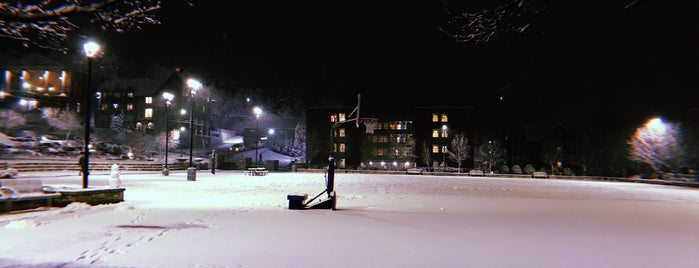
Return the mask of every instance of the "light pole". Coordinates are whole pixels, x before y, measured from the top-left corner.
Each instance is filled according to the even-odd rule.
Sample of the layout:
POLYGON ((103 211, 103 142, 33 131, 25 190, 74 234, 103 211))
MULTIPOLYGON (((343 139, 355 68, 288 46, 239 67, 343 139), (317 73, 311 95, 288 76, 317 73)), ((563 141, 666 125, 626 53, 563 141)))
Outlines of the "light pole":
POLYGON ((443 147, 441 148, 442 150, 443 156, 443 160, 442 165, 443 163, 443 170, 441 171, 446 171, 446 157, 447 139, 448 135, 446 135, 447 133, 447 129, 448 129, 446 125, 443 125, 442 127, 442 131, 441 135, 444 139, 443 147))
POLYGON ((85 116, 84 144, 84 159, 82 167, 82 188, 88 188, 89 158, 90 124, 91 118, 91 103, 92 95, 91 84, 91 80, 92 58, 96 56, 100 49, 100 47, 96 42, 90 41, 83 45, 84 52, 87 58, 88 72, 87 86, 86 89, 85 116))
POLYGON ((259 142, 260 137, 259 134, 259 118, 262 112, 261 108, 260 108, 256 106, 256 107, 253 108, 253 112, 255 113, 256 117, 256 133, 255 148, 255 152, 256 166, 260 165, 259 164, 259 154, 258 156, 259 142))
POLYGON ((196 94, 196 91, 202 87, 202 84, 197 80, 190 78, 187 81, 187 86, 191 89, 190 92, 190 98, 191 96, 190 105, 190 116, 189 120, 190 126, 190 146, 189 163, 189 167, 193 167, 192 159, 193 155, 193 149, 194 145, 193 140, 194 133, 193 124, 193 108, 194 94, 196 94))
POLYGON ((166 101, 166 106, 165 127, 165 135, 166 133, 165 139, 166 137, 165 144, 165 160, 164 167, 162 173, 163 175, 167 176, 169 175, 168 162, 169 137, 169 109, 171 105, 171 101, 174 99, 174 95, 168 92, 164 92, 163 97, 166 101))

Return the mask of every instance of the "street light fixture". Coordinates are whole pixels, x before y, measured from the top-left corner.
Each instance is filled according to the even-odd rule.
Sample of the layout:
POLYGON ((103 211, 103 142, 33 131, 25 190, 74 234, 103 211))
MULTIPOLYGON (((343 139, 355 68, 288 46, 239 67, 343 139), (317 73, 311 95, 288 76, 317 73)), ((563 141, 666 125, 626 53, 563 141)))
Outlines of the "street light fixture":
POLYGON ((89 170, 89 148, 90 138, 91 104, 92 95, 91 84, 91 80, 92 58, 96 56, 100 49, 100 47, 96 42, 90 41, 83 45, 84 52, 87 58, 87 62, 88 68, 87 72, 88 76, 87 80, 85 110, 85 119, 84 142, 84 160, 81 167, 82 171, 82 188, 88 188, 89 170))
POLYGON ((255 113, 256 117, 256 134, 255 147, 256 165, 259 165, 259 157, 258 152, 260 135, 259 134, 259 118, 262 112, 261 108, 260 108, 256 106, 256 107, 253 108, 253 112, 255 113))
POLYGON ((166 101, 166 106, 165 127, 165 139, 166 137, 165 144, 165 160, 164 167, 162 173, 163 175, 167 176, 169 175, 168 162, 169 137, 169 110, 171 105, 171 101, 175 98, 173 94, 168 92, 164 92, 162 95, 163 97, 166 101))
POLYGON ((187 85, 190 89, 190 98, 191 96, 190 105, 189 117, 190 129, 190 146, 189 163, 189 167, 193 167, 192 159, 193 155, 193 149, 194 145, 193 140, 194 133, 193 124, 193 98, 196 93, 196 91, 202 88, 202 84, 197 80, 190 78, 187 81, 187 85))
POLYGON ((448 135, 447 134, 447 129, 448 129, 447 125, 443 125, 442 127, 442 131, 441 135, 444 139, 444 141, 443 145, 441 149, 443 154, 443 161, 442 163, 443 167, 443 171, 446 171, 446 157, 447 139, 448 135))

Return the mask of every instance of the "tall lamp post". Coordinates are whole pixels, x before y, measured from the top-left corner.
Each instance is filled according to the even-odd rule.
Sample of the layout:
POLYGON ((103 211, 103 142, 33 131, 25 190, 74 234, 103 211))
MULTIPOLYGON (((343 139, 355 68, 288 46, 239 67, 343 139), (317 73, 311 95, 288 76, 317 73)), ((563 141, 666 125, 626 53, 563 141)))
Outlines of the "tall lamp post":
POLYGON ((166 137, 165 144, 165 160, 164 167, 162 173, 163 175, 167 176, 169 175, 168 162, 169 137, 169 110, 171 105, 171 101, 175 98, 173 94, 168 92, 164 92, 163 97, 166 101, 166 106, 165 127, 165 139, 166 137))
POLYGON ((201 88, 202 88, 202 84, 197 80, 190 78, 187 81, 187 85, 190 89, 190 98, 191 96, 190 105, 190 116, 189 120, 190 126, 190 146, 189 163, 189 167, 193 167, 192 156, 193 158, 193 149, 194 145, 193 140, 194 135, 193 122, 193 105, 194 95, 197 93, 195 92, 201 88))
POLYGON ((442 146, 443 160, 442 164, 443 166, 443 170, 441 171, 446 171, 446 155, 447 149, 446 151, 448 141, 447 138, 448 137, 447 132, 448 127, 445 125, 442 126, 442 131, 441 135, 444 139, 443 148, 442 146))
POLYGON ((260 137, 259 132, 259 119, 262 112, 261 108, 260 108, 256 106, 256 107, 253 108, 253 112, 255 113, 256 117, 256 133, 255 148, 255 152, 256 166, 259 165, 259 156, 258 152, 259 146, 259 141, 260 137))
POLYGON ((89 166, 89 145, 90 141, 91 107, 92 92, 91 85, 91 80, 92 58, 96 56, 100 49, 100 47, 96 42, 90 41, 83 45, 84 52, 87 58, 87 63, 88 67, 87 74, 88 76, 87 81, 85 109, 85 119, 84 142, 84 159, 82 167, 82 188, 88 188, 89 166))

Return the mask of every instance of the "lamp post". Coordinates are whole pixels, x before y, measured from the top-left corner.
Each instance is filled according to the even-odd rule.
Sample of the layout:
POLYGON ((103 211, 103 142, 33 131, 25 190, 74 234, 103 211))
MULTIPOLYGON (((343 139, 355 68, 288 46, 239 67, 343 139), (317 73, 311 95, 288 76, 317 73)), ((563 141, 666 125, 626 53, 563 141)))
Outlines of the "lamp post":
POLYGON ((259 133, 259 118, 262 112, 261 108, 258 107, 254 107, 253 110, 256 116, 256 133, 255 148, 255 152, 256 166, 259 165, 259 153, 258 155, 259 141, 260 138, 259 133))
POLYGON ((165 139, 166 137, 165 144, 165 160, 164 167, 162 173, 163 175, 167 176, 169 175, 168 162, 169 137, 169 109, 171 105, 171 101, 175 98, 173 94, 168 92, 164 92, 163 97, 166 101, 166 106, 165 127, 165 139))
POLYGON ((92 92, 91 87, 91 80, 92 58, 96 56, 100 49, 100 47, 96 42, 90 41, 83 45, 84 52, 87 58, 87 62, 88 68, 87 73, 88 77, 87 80, 85 110, 85 119, 84 142, 84 160, 81 167, 82 171, 82 188, 88 188, 89 170, 89 145, 90 141, 91 107, 92 92))
POLYGON ((442 126, 442 135, 440 135, 444 138, 444 142, 442 147, 443 159, 443 163, 442 161, 443 166, 443 170, 441 171, 446 171, 446 157, 447 139, 448 135, 446 135, 448 127, 445 125, 442 126))
POLYGON ((194 94, 196 94, 196 91, 202 87, 202 84, 197 80, 190 78, 187 81, 187 85, 190 89, 190 98, 191 96, 190 105, 190 116, 189 120, 190 126, 190 146, 189 163, 189 167, 193 167, 192 159, 193 155, 193 149, 194 145, 193 140, 194 133, 193 124, 193 106, 194 94))

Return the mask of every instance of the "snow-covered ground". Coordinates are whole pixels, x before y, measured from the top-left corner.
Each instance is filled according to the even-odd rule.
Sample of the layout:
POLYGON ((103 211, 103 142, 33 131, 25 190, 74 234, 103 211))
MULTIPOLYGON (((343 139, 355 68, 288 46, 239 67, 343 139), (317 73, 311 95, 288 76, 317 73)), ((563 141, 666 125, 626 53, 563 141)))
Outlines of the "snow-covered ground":
MULTIPOLYGON (((696 267, 699 262, 699 189, 644 184, 532 179, 482 178, 406 175, 336 174, 337 210, 288 210, 287 194, 308 194, 312 197, 324 190, 325 177, 322 173, 272 173, 263 177, 244 176, 241 171, 218 171, 215 175, 203 170, 198 172, 196 181, 187 181, 185 172, 174 172, 168 177, 158 174, 125 174, 121 176, 126 200, 118 204, 94 206, 76 203, 63 208, 0 215, 0 267, 356 267, 696 267)), ((37 173, 33 176, 54 187, 81 187, 80 177, 71 174, 37 173)), ((91 187, 107 187, 109 175, 96 173, 91 176, 91 187)))

